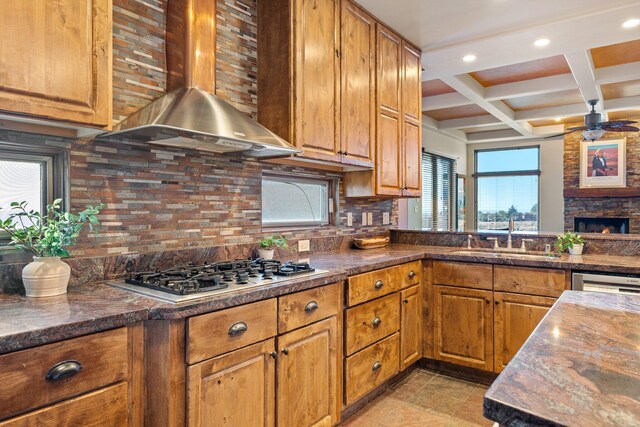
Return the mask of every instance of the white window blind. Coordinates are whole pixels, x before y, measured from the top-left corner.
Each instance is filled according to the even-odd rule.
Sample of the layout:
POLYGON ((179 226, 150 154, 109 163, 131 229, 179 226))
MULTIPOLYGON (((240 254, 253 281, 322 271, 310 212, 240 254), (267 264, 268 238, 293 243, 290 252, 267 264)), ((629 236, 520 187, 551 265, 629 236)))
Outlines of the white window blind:
POLYGON ((423 181, 422 190, 422 228, 426 230, 443 231, 451 231, 455 229, 456 223, 456 215, 457 211, 456 206, 456 165, 455 160, 446 157, 424 152, 422 153, 422 177, 423 181))

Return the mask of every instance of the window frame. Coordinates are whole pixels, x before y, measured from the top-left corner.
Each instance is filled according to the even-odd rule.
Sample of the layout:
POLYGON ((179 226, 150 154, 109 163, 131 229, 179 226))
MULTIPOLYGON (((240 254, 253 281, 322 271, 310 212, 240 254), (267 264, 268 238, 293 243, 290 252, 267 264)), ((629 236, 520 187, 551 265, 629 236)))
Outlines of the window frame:
MULTIPOLYGON (((483 149, 478 149, 474 150, 474 171, 473 175, 474 181, 474 229, 479 232, 498 232, 501 230, 478 230, 478 178, 493 177, 531 176, 536 176, 540 177, 541 173, 540 165, 541 163, 541 147, 538 143, 537 145, 531 145, 512 147, 506 147, 483 149), (486 152, 505 151, 513 151, 526 149, 537 148, 537 157, 538 169, 534 170, 501 171, 499 172, 477 172, 478 166, 478 153, 486 152)), ((540 179, 538 179, 537 203, 538 207, 538 212, 536 224, 536 232, 540 232, 540 179)))
MULTIPOLYGON (((449 179, 449 186, 448 221, 449 225, 448 230, 439 230, 437 228, 426 229, 423 222, 424 212, 421 212, 420 223, 420 229, 428 231, 442 232, 451 231, 456 231, 457 227, 457 179, 458 175, 457 170, 457 158, 450 156, 432 152, 423 148, 421 152, 422 187, 421 196, 421 209, 424 209, 424 192, 427 187, 424 181, 428 176, 424 171, 424 162, 426 156, 431 156, 434 162, 440 158, 451 162, 450 167, 451 175, 449 179)), ((433 202, 432 207, 432 215, 433 223, 437 224, 438 211, 439 205, 433 202)), ((437 186, 437 180, 432 178, 432 192, 437 186)), ((432 168, 432 172, 436 172, 436 168, 432 168)), ((433 197, 430 199, 433 201, 433 197)))
POLYGON ((273 231, 278 232, 289 230, 295 231, 295 230, 318 229, 333 226, 337 224, 336 212, 338 212, 338 179, 329 177, 319 177, 311 175, 281 173, 271 172, 263 172, 261 179, 261 225, 263 232, 273 231), (307 221, 299 221, 283 223, 265 223, 263 219, 264 211, 262 208, 262 187, 265 179, 273 181, 285 182, 294 181, 302 183, 311 183, 316 184, 323 183, 327 185, 327 201, 326 212, 327 222, 307 221))

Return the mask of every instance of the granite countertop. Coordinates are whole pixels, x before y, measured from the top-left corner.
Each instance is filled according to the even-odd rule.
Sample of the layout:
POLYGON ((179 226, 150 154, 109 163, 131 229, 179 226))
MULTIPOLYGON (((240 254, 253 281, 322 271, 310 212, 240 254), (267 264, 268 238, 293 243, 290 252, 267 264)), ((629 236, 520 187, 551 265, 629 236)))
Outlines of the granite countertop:
POLYGON ((593 426, 640 426, 640 295, 609 294, 585 292, 565 291, 525 344, 489 389, 484 398, 484 416, 505 426, 542 425, 593 426))

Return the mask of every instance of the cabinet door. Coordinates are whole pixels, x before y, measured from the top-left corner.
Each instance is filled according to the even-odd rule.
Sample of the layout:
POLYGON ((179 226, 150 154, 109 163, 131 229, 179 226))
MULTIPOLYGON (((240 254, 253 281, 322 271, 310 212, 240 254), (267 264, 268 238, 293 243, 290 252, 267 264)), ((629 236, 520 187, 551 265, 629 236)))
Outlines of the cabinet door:
POLYGON ((422 115, 421 108, 421 56, 419 51, 403 41, 402 46, 402 106, 403 128, 402 134, 403 160, 403 196, 412 197, 421 197, 421 119, 422 115))
POLYGON ((278 337, 279 356, 277 362, 277 426, 285 427, 329 426, 337 423, 339 415, 338 397, 339 393, 337 345, 337 320, 335 316, 278 337))
POLYGON ((435 317, 434 321, 435 331, 435 359, 489 371, 493 369, 493 322, 492 291, 488 291, 444 286, 435 286, 435 308, 435 317))
POLYGON ((112 0, 94 0, 20 1, 14 0, 0 8, 0 39, 5 41, 2 45, 3 63, 0 72, 0 110, 92 125, 107 126, 111 123, 112 21, 112 0))
POLYGON ((275 351, 275 339, 270 339, 200 363, 188 368, 187 423, 190 427, 231 425, 232 426, 273 426, 275 409, 274 391, 275 387, 275 363, 270 353, 275 351))
POLYGON ((304 156, 318 159, 339 161, 339 123, 338 125, 340 71, 338 53, 340 32, 339 9, 339 0, 294 0, 294 14, 295 36, 294 40, 295 86, 294 105, 296 110, 295 119, 295 145, 305 150, 304 156))
POLYGON ((376 195, 401 195, 402 180, 401 125, 402 121, 400 112, 401 68, 401 39, 395 34, 380 24, 377 24, 377 60, 376 64, 377 76, 376 94, 377 98, 377 124, 376 147, 376 195))
POLYGON ((400 328, 401 344, 400 370, 406 369, 415 362, 421 358, 422 354, 421 312, 421 304, 420 285, 417 285, 400 292, 401 302, 401 324, 400 328))
POLYGON ((373 166, 374 159, 375 133, 375 20, 349 0, 342 0, 341 53, 341 149, 343 153, 343 163, 355 164, 365 166, 373 166))
POLYGON ((554 298, 499 292, 495 292, 494 297, 495 310, 494 345, 494 372, 501 372, 514 356, 555 302, 554 298))

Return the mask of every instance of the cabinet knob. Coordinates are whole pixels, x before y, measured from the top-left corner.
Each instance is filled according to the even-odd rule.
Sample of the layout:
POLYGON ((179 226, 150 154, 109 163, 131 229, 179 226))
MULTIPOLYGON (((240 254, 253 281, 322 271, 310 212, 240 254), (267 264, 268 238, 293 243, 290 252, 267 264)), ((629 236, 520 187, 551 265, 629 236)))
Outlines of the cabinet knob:
POLYGON ((378 370, 382 367, 382 364, 378 361, 376 361, 372 366, 372 371, 374 371, 374 372, 378 370))
POLYGON ((233 336, 235 336, 243 333, 247 331, 248 327, 246 323, 244 322, 236 322, 230 327, 228 331, 228 335, 233 336))
POLYGON ((382 280, 377 280, 374 284, 375 289, 379 290, 380 289, 383 287, 384 283, 382 280))
POLYGON ((289 350, 288 348, 283 348, 281 351, 284 355, 288 355, 289 354, 289 350))
POLYGON ((47 373, 45 378, 50 381, 58 381, 67 378, 71 377, 79 373, 82 369, 81 363, 75 360, 68 360, 59 363, 53 366, 47 373))
POLYGON ((499 300, 495 300, 495 305, 497 305, 501 302, 499 300))
POLYGON ((408 302, 408 299, 403 299, 403 303, 408 304, 409 300, 408 302))
POLYGON ((408 277, 411 279, 413 279, 416 275, 415 271, 413 270, 412 270, 408 273, 408 277))
POLYGON ((271 352, 269 354, 273 359, 277 359, 278 357, 278 353, 275 351, 271 352))
POLYGON ((382 321, 380 317, 376 316, 372 321, 372 325, 375 327, 379 326, 380 325, 382 321))
POLYGON ((310 302, 306 304, 305 309, 304 309, 306 313, 312 312, 318 309, 318 303, 315 301, 310 301, 310 302))
POLYGON ((485 300, 487 304, 490 304, 491 300, 488 298, 485 299, 485 300))

